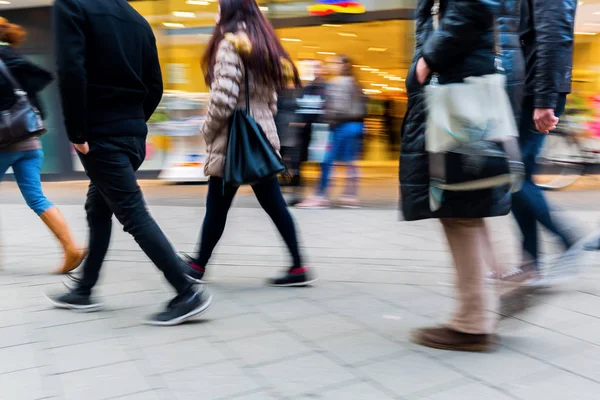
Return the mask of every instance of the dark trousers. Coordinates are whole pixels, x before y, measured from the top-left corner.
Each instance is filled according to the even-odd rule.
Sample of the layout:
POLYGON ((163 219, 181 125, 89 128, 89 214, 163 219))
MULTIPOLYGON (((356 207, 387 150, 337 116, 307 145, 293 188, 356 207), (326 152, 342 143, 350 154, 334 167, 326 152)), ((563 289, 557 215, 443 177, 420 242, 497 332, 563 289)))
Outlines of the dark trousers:
POLYGON ((90 294, 99 277, 100 270, 109 246, 111 235, 113 213, 124 228, 124 231, 132 235, 142 250, 163 273, 168 282, 174 287, 180 295, 191 289, 191 284, 186 280, 180 267, 180 261, 169 241, 149 213, 140 188, 137 183, 135 173, 145 159, 145 137, 115 137, 90 142, 90 152, 86 155, 80 155, 80 159, 91 182, 89 188, 85 207, 90 231, 89 242, 89 253, 83 268, 83 276, 77 290, 83 294, 90 294))
MULTIPOLYGON (((525 167, 525 181, 521 191, 513 196, 512 210, 523 236, 523 245, 524 256, 537 267, 539 255, 538 240, 538 222, 559 238, 566 248, 570 247, 572 243, 563 229, 551 215, 548 203, 541 189, 533 181, 537 159, 547 136, 536 130, 533 119, 534 113, 533 98, 525 97, 520 122, 519 142, 522 156, 525 167)), ((567 96, 561 96, 555 113, 559 118, 564 110, 567 96)))
MULTIPOLYGON (((223 184, 223 178, 211 177, 209 181, 209 185, 206 206, 206 213, 203 224, 197 261, 198 265, 206 267, 215 247, 222 236, 226 224, 228 212, 239 187, 223 184)), ((295 225, 281 192, 278 180, 274 178, 254 185, 252 188, 261 206, 273 221, 284 240, 291 254, 293 261, 293 268, 303 267, 299 251, 295 225)))

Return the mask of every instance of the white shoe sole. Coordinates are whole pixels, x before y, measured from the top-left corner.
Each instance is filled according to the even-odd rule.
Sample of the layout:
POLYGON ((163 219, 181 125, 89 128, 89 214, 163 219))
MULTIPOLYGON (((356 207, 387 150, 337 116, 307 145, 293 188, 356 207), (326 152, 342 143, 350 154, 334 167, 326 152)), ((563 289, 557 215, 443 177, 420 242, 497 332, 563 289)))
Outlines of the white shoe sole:
POLYGON ((198 284, 207 284, 209 281, 203 278, 204 279, 197 279, 192 277, 192 276, 185 274, 184 274, 186 279, 191 283, 198 284))
POLYGON ((75 305, 64 303, 58 302, 56 301, 46 294, 45 296, 50 303, 55 307, 59 309, 64 309, 83 313, 87 313, 96 312, 102 310, 104 304, 99 303, 87 306, 75 305))
POLYGON ((267 286, 274 287, 302 287, 309 286, 318 281, 318 277, 309 281, 302 282, 298 283, 284 284, 279 284, 268 283, 267 286))
POLYGON ((172 320, 168 321, 158 321, 148 320, 144 321, 145 324, 155 326, 175 326, 183 323, 188 320, 192 318, 200 315, 207 311, 207 310, 211 305, 213 301, 213 296, 214 295, 210 294, 207 300, 199 307, 195 309, 184 315, 172 320))

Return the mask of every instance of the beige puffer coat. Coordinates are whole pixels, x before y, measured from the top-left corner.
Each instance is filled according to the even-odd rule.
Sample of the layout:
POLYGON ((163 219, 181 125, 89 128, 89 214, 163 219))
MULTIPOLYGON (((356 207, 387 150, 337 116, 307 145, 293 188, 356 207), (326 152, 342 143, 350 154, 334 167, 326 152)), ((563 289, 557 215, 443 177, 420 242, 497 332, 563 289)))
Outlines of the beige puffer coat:
MULTIPOLYGON (((219 45, 214 68, 214 80, 211 86, 209 103, 208 103, 205 122, 201 130, 201 134, 207 145, 208 159, 205 165, 205 174, 210 176, 223 177, 224 166, 228 142, 230 117, 236 108, 245 109, 245 70, 240 55, 250 54, 251 46, 249 39, 242 30, 235 34, 226 34, 224 38, 219 45)), ((258 84, 250 71, 249 77, 250 99, 250 112, 255 121, 261 126, 273 147, 279 152, 280 145, 274 118, 277 111, 277 96, 275 87, 258 84)))

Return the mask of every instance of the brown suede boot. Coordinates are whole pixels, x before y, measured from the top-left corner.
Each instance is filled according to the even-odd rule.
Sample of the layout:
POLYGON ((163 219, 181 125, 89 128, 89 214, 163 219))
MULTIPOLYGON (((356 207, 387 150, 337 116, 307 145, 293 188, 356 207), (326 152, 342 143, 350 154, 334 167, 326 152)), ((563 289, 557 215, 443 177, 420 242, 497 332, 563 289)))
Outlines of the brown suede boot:
POLYGON ((413 331, 411 337, 413 342, 420 345, 432 348, 444 350, 472 352, 483 352, 491 350, 495 343, 495 335, 479 334, 470 334, 456 331, 447 327, 436 327, 434 328, 424 328, 413 331))
POLYGON ((72 236, 71 232, 66 221, 60 212, 56 207, 52 207, 43 213, 40 217, 43 221, 56 237, 64 249, 64 264, 53 272, 57 274, 65 274, 75 269, 81 264, 87 253, 87 250, 81 250, 72 236))

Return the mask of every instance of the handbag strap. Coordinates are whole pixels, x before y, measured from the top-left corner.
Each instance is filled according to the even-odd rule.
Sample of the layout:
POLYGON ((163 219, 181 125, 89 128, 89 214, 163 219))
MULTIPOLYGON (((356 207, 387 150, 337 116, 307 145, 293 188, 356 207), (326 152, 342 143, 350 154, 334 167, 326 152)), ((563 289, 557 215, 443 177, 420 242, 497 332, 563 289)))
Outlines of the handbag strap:
POLYGON ((245 85, 245 94, 246 110, 246 114, 250 116, 250 99, 249 78, 248 74, 249 76, 247 65, 245 61, 242 61, 243 67, 244 67, 245 85))
POLYGON ((20 94, 17 92, 23 92, 20 85, 14 77, 4 62, 0 59, 0 74, 2 74, 9 82, 13 88, 13 90, 16 94, 20 94))
MULTIPOLYGON (((502 55, 502 48, 500 36, 500 31, 498 25, 496 16, 494 16, 493 26, 494 32, 494 46, 493 48, 495 56, 495 67, 499 72, 504 72, 501 59, 502 55)), ((434 0, 433 7, 432 5, 431 13, 434 19, 433 23, 434 25, 434 29, 438 29, 440 22, 440 0, 434 0)))

